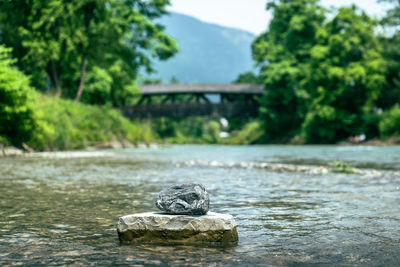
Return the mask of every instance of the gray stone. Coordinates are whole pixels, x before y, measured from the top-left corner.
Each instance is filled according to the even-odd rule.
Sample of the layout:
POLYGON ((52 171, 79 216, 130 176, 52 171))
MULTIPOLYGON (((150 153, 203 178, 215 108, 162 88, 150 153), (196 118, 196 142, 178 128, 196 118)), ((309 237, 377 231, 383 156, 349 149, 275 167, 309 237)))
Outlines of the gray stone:
POLYGON ((203 215, 207 213, 209 209, 209 195, 202 184, 183 184, 181 185, 176 185, 163 190, 159 192, 158 197, 156 201, 156 205, 160 210, 164 211, 169 214, 175 214, 198 215, 203 215))
POLYGON ((185 244, 210 243, 236 244, 238 240, 238 236, 236 223, 231 215, 210 212, 206 215, 201 216, 173 215, 163 213, 149 212, 124 216, 119 218, 117 231, 118 231, 119 240, 123 243, 180 243, 185 244))

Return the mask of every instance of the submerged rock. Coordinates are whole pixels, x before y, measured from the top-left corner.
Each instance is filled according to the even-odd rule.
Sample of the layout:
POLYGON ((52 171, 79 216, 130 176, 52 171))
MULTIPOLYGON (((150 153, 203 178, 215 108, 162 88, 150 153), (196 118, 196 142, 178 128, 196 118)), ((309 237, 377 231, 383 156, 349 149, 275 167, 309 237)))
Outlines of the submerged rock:
POLYGON ((156 201, 156 205, 160 210, 164 211, 169 214, 197 215, 203 215, 207 213, 209 209, 209 195, 202 184, 183 184, 181 185, 176 185, 163 190, 159 192, 158 197, 156 201))
POLYGON ((226 244, 235 244, 238 240, 238 235, 235 221, 231 215, 222 214, 210 212, 206 215, 202 216, 172 215, 163 213, 147 212, 149 213, 143 213, 124 216, 119 218, 118 226, 117 230, 120 242, 125 243, 179 243, 188 244, 216 242, 226 244))

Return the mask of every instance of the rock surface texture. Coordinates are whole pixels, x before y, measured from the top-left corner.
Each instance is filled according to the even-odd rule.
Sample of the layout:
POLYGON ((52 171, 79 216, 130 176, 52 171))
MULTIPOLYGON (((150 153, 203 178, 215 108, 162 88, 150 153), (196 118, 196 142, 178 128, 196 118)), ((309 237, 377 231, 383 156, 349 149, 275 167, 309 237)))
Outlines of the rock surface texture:
POLYGON ((159 192, 158 197, 156 201, 156 205, 160 210, 164 211, 169 214, 199 215, 203 215, 207 213, 209 209, 209 195, 202 184, 183 184, 181 185, 176 185, 163 190, 159 192))
POLYGON ((122 243, 181 243, 186 244, 207 243, 236 244, 238 240, 238 235, 235 221, 231 215, 222 214, 210 212, 206 215, 202 216, 172 215, 163 213, 149 212, 120 217, 117 228, 119 239, 122 243))

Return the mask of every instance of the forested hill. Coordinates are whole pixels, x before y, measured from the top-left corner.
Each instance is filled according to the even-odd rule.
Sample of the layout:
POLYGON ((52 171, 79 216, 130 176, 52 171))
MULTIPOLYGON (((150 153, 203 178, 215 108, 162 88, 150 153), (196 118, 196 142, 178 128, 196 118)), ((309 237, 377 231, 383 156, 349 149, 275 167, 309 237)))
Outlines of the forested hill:
POLYGON ((153 78, 161 78, 164 83, 170 82, 171 78, 175 77, 181 82, 231 82, 237 78, 238 74, 251 70, 253 66, 251 54, 251 44, 255 37, 253 34, 239 29, 230 28, 204 22, 189 16, 171 12, 170 14, 162 17, 160 23, 166 26, 166 33, 173 37, 178 41, 180 52, 172 58, 164 62, 156 62, 153 67, 159 72, 150 76, 153 78))

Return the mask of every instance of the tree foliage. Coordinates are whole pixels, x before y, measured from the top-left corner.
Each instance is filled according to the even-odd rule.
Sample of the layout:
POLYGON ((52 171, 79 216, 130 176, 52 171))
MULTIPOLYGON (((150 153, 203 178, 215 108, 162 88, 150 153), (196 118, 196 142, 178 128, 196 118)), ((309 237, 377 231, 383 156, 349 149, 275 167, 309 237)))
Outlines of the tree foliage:
POLYGON ((304 70, 310 56, 310 50, 316 43, 316 34, 324 19, 324 14, 323 9, 316 4, 317 0, 277 0, 268 2, 267 9, 272 11, 273 17, 270 23, 268 31, 257 37, 252 46, 253 52, 253 57, 258 65, 261 66, 261 78, 265 86, 265 93, 261 101, 262 108, 260 110, 265 127, 266 135, 271 139, 286 137, 291 136, 299 127, 304 116, 304 103, 303 99, 306 95, 299 81, 303 79, 306 74, 304 70))
POLYGON ((260 76, 265 86, 265 92, 260 104, 261 117, 263 121, 267 139, 276 140, 288 139, 299 134, 309 143, 332 143, 366 131, 368 114, 372 114, 385 82, 383 73, 385 65, 380 44, 374 32, 376 22, 354 6, 340 9, 332 19, 326 21, 325 10, 318 5, 318 1, 310 0, 275 0, 268 3, 267 8, 272 10, 273 16, 268 31, 260 35, 253 43, 253 57, 261 67, 260 76))
POLYGON ((382 137, 388 137, 392 135, 400 135, 400 108, 397 106, 390 108, 387 112, 386 111, 382 119, 379 123, 379 127, 382 137))
POLYGON ((308 66, 308 73, 302 83, 310 98, 307 115, 302 126, 304 136, 308 142, 315 143, 327 142, 331 143, 364 132, 364 127, 363 117, 365 113, 371 113, 380 94, 382 87, 385 82, 383 72, 385 66, 378 41, 374 33, 375 22, 364 13, 359 11, 356 7, 341 8, 336 16, 317 32, 318 43, 311 49, 311 56, 308 66))
POLYGON ((254 72, 250 71, 248 72, 246 72, 239 75, 235 81, 232 82, 237 83, 243 83, 258 84, 262 84, 262 82, 261 78, 257 76, 254 72))
POLYGON ((24 142, 28 141, 31 134, 35 127, 35 117, 33 109, 33 103, 35 100, 37 95, 33 88, 30 87, 28 77, 25 75, 14 66, 15 60, 10 58, 11 49, 5 47, 0 44, 0 135, 6 136, 10 140, 12 144, 19 146, 24 142))
POLYGON ((44 1, 36 0, 2 0, 0 6, 0 41, 13 48, 13 54, 19 61, 19 67, 32 76, 32 81, 34 86, 46 91, 50 85, 55 94, 79 100, 85 86, 87 76, 99 74, 99 68, 103 69, 104 79, 112 78, 110 95, 113 105, 121 105, 125 102, 136 79, 139 68, 143 67, 148 71, 152 71, 150 58, 167 59, 178 51, 175 41, 165 34, 161 25, 156 24, 152 21, 165 13, 165 7, 170 0, 73 0, 69 1, 53 0, 44 1))
POLYGON ((385 25, 396 27, 400 25, 400 1, 398 0, 378 0, 378 2, 386 2, 392 4, 392 8, 388 10, 386 16, 382 19, 382 23, 385 25))
POLYGON ((385 74, 387 82, 384 87, 384 91, 378 100, 378 106, 384 109, 387 109, 396 104, 400 104, 400 33, 399 29, 400 25, 400 1, 396 0, 383 0, 380 2, 388 2, 392 4, 392 9, 389 9, 386 15, 381 22, 383 26, 389 29, 393 34, 386 35, 380 37, 381 42, 383 46, 383 53, 386 63, 386 72, 385 74))

